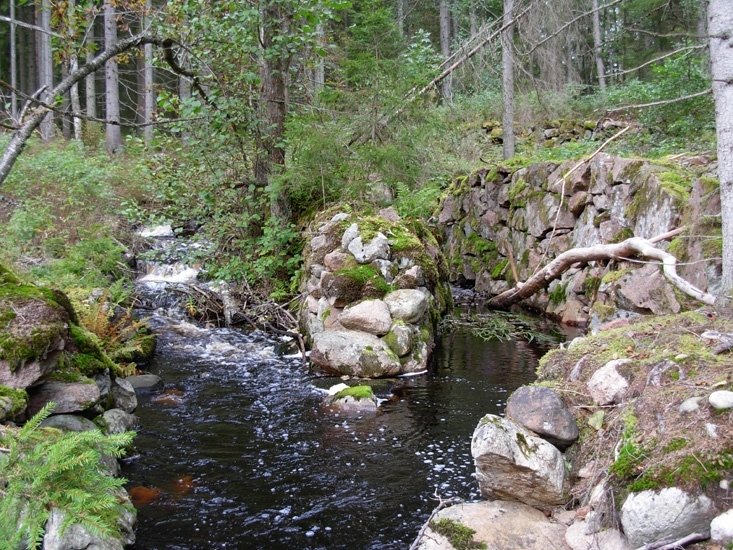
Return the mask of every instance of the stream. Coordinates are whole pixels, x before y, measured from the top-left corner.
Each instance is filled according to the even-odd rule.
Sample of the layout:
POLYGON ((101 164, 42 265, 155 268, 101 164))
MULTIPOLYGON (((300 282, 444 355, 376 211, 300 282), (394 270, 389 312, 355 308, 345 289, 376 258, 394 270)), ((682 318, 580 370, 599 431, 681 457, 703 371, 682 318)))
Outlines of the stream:
POLYGON ((479 419, 487 413, 502 414, 509 394, 518 387, 532 381, 540 352, 521 341, 482 341, 463 328, 444 335, 437 346, 430 372, 421 376, 368 381, 381 401, 377 415, 359 417, 334 414, 321 406, 327 388, 343 380, 312 375, 297 358, 281 354, 282 343, 262 333, 223 328, 201 328, 171 314, 155 313, 149 322, 160 338, 153 362, 145 369, 164 378, 165 391, 139 396, 139 427, 132 454, 122 465, 128 488, 147 487, 156 495, 149 503, 138 503, 137 550, 233 548, 262 549, 407 549, 437 503, 436 497, 480 500, 470 449, 471 436, 479 419))

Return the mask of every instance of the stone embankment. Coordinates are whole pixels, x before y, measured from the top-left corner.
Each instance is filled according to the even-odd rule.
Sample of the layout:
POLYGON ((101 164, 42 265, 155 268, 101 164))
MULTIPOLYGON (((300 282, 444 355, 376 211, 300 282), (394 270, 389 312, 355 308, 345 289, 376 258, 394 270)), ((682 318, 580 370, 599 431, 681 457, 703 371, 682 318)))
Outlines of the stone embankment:
MULTIPOLYGON (((721 244, 720 202, 714 165, 704 156, 674 158, 674 162, 623 158, 601 153, 589 161, 546 162, 525 166, 516 162, 483 169, 454 181, 442 200, 438 220, 452 284, 472 288, 483 297, 494 296, 527 279, 538 269, 563 252, 575 248, 620 242, 632 236, 649 239, 684 226, 684 231, 671 241, 658 243, 681 262, 679 274, 693 285, 712 294, 719 291, 721 244)), ((595 326, 618 317, 640 314, 677 313, 689 305, 665 279, 657 264, 633 261, 630 257, 574 266, 550 284, 547 291, 536 294, 525 304, 565 323, 580 326, 595 326)))

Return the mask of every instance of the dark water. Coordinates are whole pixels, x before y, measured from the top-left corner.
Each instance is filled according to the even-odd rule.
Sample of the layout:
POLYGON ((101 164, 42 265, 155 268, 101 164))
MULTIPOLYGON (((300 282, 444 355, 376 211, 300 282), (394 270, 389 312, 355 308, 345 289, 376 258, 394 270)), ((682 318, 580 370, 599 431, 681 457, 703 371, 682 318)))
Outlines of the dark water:
POLYGON ((140 507, 136 549, 196 549, 219 548, 275 549, 407 549, 435 506, 434 495, 479 500, 469 442, 478 420, 486 413, 502 414, 509 392, 533 380, 538 354, 522 342, 483 342, 462 331, 443 336, 431 373, 417 377, 372 382, 376 394, 384 400, 376 417, 335 416, 321 407, 322 390, 342 380, 310 376, 297 359, 278 357, 276 343, 262 335, 219 329, 202 331, 186 325, 171 328, 170 323, 156 321, 161 334, 156 360, 148 369, 164 378, 168 390, 177 390, 168 403, 155 402, 154 395, 141 398, 137 413, 141 426, 136 442, 138 457, 123 468, 130 487, 143 485, 163 490, 158 500, 140 507))

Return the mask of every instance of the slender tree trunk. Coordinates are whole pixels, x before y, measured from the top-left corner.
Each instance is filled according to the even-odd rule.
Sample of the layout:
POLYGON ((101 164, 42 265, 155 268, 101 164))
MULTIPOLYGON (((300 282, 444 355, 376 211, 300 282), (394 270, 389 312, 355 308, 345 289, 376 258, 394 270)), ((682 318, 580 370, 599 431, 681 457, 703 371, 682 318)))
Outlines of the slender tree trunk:
POLYGON ((606 86, 605 69, 602 54, 602 44, 601 33, 600 14, 598 10, 598 0, 592 0, 593 16, 593 26, 594 54, 598 80, 600 91, 605 94, 606 90, 606 86))
MULTIPOLYGON (((63 97, 61 105, 61 126, 63 139, 67 141, 71 139, 71 109, 70 92, 63 97)), ((66 64, 61 67, 61 80, 65 79, 69 73, 68 65, 66 64)))
POLYGON ((722 230, 723 245, 722 250, 723 261, 722 290, 724 294, 730 295, 733 288, 733 4, 728 0, 709 0, 708 9, 708 26, 714 99, 715 103, 718 161, 718 175, 720 183, 722 230))
MULTIPOLYGON (((107 121, 105 134, 106 138, 105 143, 106 148, 109 153, 116 153, 122 146, 121 130, 119 124, 120 118, 118 64, 116 58, 110 58, 105 65, 105 102, 106 108, 105 117, 107 121)), ((116 12, 111 0, 104 0, 104 28, 105 50, 110 48, 117 42, 117 31, 116 12)))
MULTIPOLYGON (((93 119, 97 117, 96 100, 96 78, 95 73, 90 73, 85 80, 86 108, 86 114, 89 118, 93 119)), ((93 15, 90 15, 88 22, 89 27, 87 37, 86 63, 91 62, 94 57, 94 54, 91 47, 94 43, 94 20, 93 15)), ((93 122, 89 121, 88 124, 94 124, 93 122)))
MULTIPOLYGON (((451 17, 449 0, 440 0, 439 11, 440 35, 441 52, 446 59, 451 56, 451 17)), ((452 76, 449 76, 442 81, 442 93, 445 100, 449 102, 452 100, 452 76)))
MULTIPOLYGON (((315 94, 321 92, 325 84, 325 60, 322 56, 318 55, 316 61, 316 66, 314 72, 313 85, 315 94)), ((326 44, 326 36, 322 22, 318 22, 316 30, 318 47, 325 48, 326 44)))
MULTIPOLYGON (((144 140, 147 145, 152 144, 153 134, 153 126, 150 124, 153 118, 155 102, 153 56, 153 44, 145 44, 144 49, 144 120, 145 125, 144 129, 144 140)), ((152 10, 152 0, 146 0, 145 9, 145 16, 143 19, 143 27, 149 24, 152 10)))
POLYGON ((513 50, 513 31, 514 27, 512 23, 514 6, 514 0, 504 0, 504 11, 503 20, 506 27, 502 34, 502 75, 503 109, 502 125, 503 131, 503 158, 506 159, 513 157, 515 153, 514 126, 514 73, 513 50))
MULTIPOLYGON (((16 53, 16 25, 11 22, 10 27, 10 81, 12 89, 11 92, 11 116, 14 121, 17 120, 17 102, 16 91, 18 88, 17 80, 16 53)), ((9 0, 10 19, 15 22, 15 0, 9 0)))
MULTIPOLYGON (((40 9, 39 18, 40 27, 47 31, 39 33, 39 55, 40 59, 39 70, 39 86, 47 88, 41 96, 41 100, 45 103, 50 103, 54 100, 50 93, 53 86, 53 61, 50 31, 51 7, 50 0, 42 0, 40 9)), ((41 138, 45 141, 51 140, 53 136, 54 122, 54 114, 50 110, 43 120, 40 126, 41 138)))

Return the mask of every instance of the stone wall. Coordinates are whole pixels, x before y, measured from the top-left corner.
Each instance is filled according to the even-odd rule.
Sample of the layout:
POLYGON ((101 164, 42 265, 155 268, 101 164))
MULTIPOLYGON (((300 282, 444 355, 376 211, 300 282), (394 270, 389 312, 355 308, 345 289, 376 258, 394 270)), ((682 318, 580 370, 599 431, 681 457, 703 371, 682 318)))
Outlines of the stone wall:
MULTIPOLYGON (((566 250, 621 241, 632 236, 650 238, 683 226, 688 228, 674 240, 657 245, 674 254, 681 263, 678 272, 695 286, 714 294, 720 279, 721 232, 719 194, 714 165, 705 157, 677 157, 672 161, 656 162, 640 159, 626 159, 602 153, 589 161, 544 162, 526 166, 505 164, 479 170, 454 182, 442 200, 438 216, 443 236, 443 250, 448 261, 451 282, 459 286, 473 287, 480 296, 491 297, 515 285, 515 274, 523 282, 536 270, 566 250)), ((574 267, 549 285, 548 289, 527 301, 528 305, 568 324, 583 326, 634 313, 660 313, 677 312, 688 305, 667 283, 657 265, 618 260, 574 267)))

